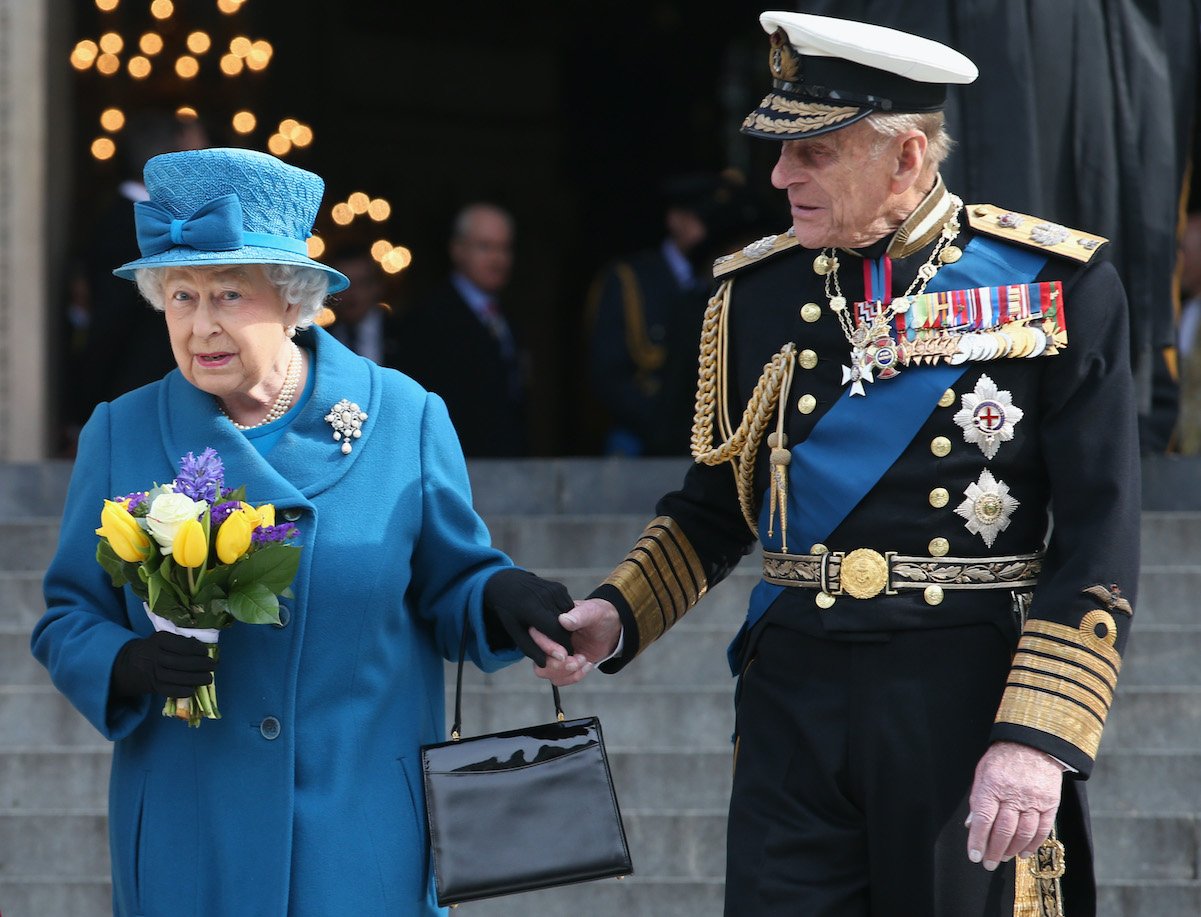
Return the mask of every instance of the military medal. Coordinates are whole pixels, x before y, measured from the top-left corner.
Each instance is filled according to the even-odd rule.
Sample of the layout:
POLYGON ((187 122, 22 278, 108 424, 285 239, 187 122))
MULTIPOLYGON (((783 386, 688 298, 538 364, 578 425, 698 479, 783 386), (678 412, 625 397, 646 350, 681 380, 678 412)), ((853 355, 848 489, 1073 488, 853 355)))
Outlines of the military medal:
POLYGON ((988 375, 981 375, 973 392, 962 395, 962 407, 954 416, 954 420, 964 431, 965 442, 977 444, 987 459, 994 458, 1001 444, 1013 439, 1015 426, 1024 417, 1024 412, 1013 404, 1011 392, 999 389, 988 375))
POLYGON ((968 485, 965 491, 965 499, 954 511, 966 520, 965 525, 969 532, 980 535, 987 547, 991 548, 998 534, 1008 527, 1012 513, 1021 504, 1010 495, 1008 485, 996 479, 987 468, 982 471, 977 482, 968 485))

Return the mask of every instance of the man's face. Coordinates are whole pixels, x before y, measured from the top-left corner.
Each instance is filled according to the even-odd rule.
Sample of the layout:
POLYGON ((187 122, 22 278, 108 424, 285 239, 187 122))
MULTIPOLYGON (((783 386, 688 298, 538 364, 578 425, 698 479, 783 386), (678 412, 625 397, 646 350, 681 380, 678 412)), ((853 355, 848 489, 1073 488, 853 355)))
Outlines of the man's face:
POLYGON ((451 258, 455 269, 468 280, 486 293, 497 294, 508 284, 512 263, 512 231, 508 219, 501 213, 490 209, 482 208, 472 212, 464 233, 451 242, 451 258))
POLYGON ((772 172, 772 186, 787 192, 796 237, 805 248, 854 247, 872 241, 880 236, 878 230, 891 190, 890 150, 873 156, 873 150, 880 136, 871 126, 858 121, 849 127, 813 138, 783 142, 779 159, 772 172))
POLYGON ((356 324, 368 315, 379 303, 383 291, 379 269, 371 258, 365 254, 339 259, 331 262, 331 266, 345 275, 350 282, 350 286, 345 290, 336 296, 333 306, 339 320, 351 324, 356 324))

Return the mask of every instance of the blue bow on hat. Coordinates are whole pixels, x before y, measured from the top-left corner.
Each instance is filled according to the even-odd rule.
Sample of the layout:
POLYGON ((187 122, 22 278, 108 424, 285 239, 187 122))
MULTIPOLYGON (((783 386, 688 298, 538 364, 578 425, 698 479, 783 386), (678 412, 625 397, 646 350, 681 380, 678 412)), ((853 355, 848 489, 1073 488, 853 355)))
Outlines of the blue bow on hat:
POLYGON ((180 245, 203 251, 229 251, 239 249, 244 245, 243 218, 241 204, 236 194, 228 193, 202 204, 188 219, 178 219, 163 206, 152 201, 143 201, 135 203, 135 218, 137 242, 143 257, 158 254, 180 245))

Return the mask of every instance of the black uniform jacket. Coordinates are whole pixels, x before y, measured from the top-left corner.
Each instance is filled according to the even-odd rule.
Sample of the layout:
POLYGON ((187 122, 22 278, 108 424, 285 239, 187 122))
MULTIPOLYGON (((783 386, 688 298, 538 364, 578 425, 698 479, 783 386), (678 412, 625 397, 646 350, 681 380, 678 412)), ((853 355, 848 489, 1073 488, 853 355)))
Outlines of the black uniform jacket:
MULTIPOLYGON (((920 588, 862 600, 839 594, 828 608, 817 608, 814 589, 785 588, 768 610, 764 620, 848 640, 885 632, 991 621, 1021 637, 993 736, 1041 748, 1088 776, 1112 699, 1131 616, 1138 568, 1140 483, 1125 296, 1114 269, 1096 251, 1096 237, 1073 234, 1059 244, 1039 245, 1029 237, 1037 218, 1003 220, 1000 208, 967 204, 956 245, 963 249, 976 234, 1045 252, 1047 259, 1035 281, 1062 281, 1068 343, 1054 355, 971 362, 881 479, 830 535, 823 546, 833 553, 865 548, 921 557, 1000 557, 1047 551, 1032 597, 1010 590, 948 591, 933 605, 920 588), (986 374, 1024 415, 990 459, 954 418, 986 374), (986 468, 1019 504, 990 546, 955 512, 986 468)), ((797 363, 784 413, 789 446, 801 444, 840 396, 850 348, 813 265, 818 252, 804 249, 785 233, 719 262, 718 279, 728 284, 728 412, 736 426, 768 362, 790 341, 805 358, 797 363)), ((594 595, 613 601, 625 624, 624 655, 604 668, 615 671, 660 636, 749 551, 756 537, 743 516, 731 467, 698 463, 691 468, 680 490, 664 496, 641 541, 594 595)), ((892 257, 892 296, 904 294, 939 238, 940 222, 926 238, 911 239, 913 216, 895 235, 862 252, 839 252, 841 289, 850 304, 865 298, 862 256, 879 257, 888 248, 892 257)), ((756 510, 767 497, 770 447, 759 449, 753 483, 756 510)), ((803 503, 806 483, 793 475, 790 485, 803 503)), ((879 379, 866 386, 866 397, 894 380, 879 379)), ((761 438, 777 427, 774 410, 761 438)), ((694 442, 694 454, 719 444, 694 442)), ((792 552, 809 553, 811 545, 789 545, 792 552)), ((911 364, 902 373, 927 371, 911 364)))

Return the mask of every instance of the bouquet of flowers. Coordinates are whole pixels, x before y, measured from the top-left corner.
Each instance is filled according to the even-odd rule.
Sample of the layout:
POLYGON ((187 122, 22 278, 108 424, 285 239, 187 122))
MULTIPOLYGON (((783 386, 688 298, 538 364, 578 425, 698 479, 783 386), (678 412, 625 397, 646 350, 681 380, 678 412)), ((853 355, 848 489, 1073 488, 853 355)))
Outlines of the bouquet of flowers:
MULTIPOLYGON (((224 467, 216 451, 207 447, 198 458, 190 452, 180 460, 178 476, 168 484, 104 501, 96 558, 118 589, 126 585, 143 601, 154 628, 196 638, 207 644, 209 655, 216 660, 218 632, 238 621, 250 624, 280 623, 278 597, 291 598, 290 586, 298 569, 300 547, 287 543, 298 534, 294 524, 276 525, 272 504, 253 506, 245 501, 244 487, 224 489, 224 467)), ((219 719, 214 683, 197 689, 191 697, 168 698, 162 714, 186 720, 189 726, 199 727, 202 718, 219 719)))

